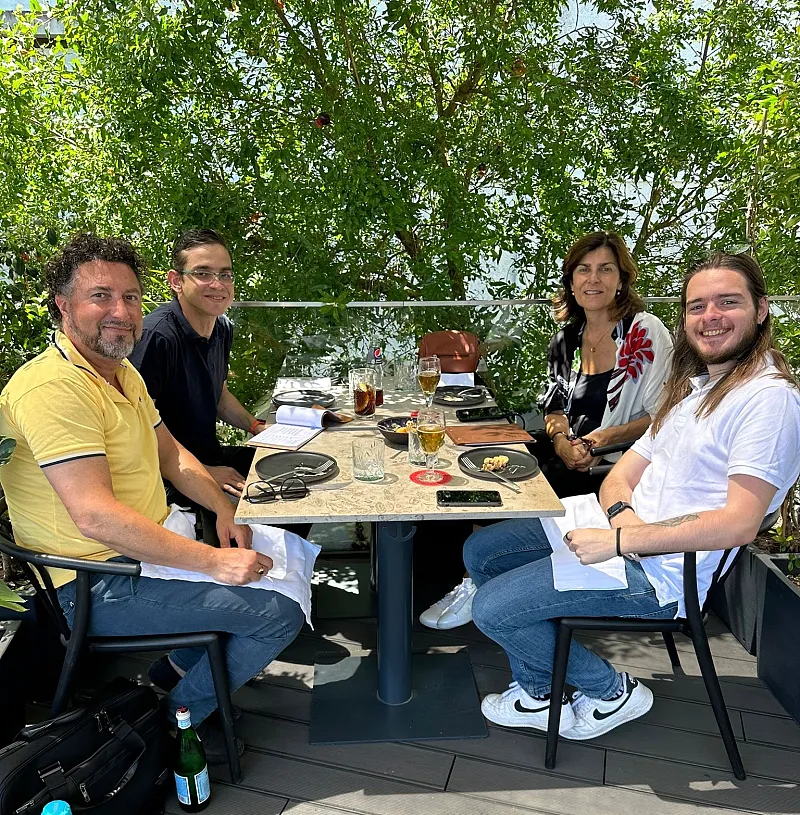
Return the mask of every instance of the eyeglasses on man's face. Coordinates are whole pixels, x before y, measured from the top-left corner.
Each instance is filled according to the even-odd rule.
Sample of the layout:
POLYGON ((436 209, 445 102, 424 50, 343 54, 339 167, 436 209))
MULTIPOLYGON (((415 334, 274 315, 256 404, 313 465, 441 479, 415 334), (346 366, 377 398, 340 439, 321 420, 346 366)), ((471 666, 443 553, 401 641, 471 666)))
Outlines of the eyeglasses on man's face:
POLYGON ((202 285, 210 284, 215 279, 224 285, 231 285, 234 281, 234 273, 231 271, 223 271, 218 273, 205 269, 188 269, 183 271, 182 274, 189 275, 198 283, 202 285))

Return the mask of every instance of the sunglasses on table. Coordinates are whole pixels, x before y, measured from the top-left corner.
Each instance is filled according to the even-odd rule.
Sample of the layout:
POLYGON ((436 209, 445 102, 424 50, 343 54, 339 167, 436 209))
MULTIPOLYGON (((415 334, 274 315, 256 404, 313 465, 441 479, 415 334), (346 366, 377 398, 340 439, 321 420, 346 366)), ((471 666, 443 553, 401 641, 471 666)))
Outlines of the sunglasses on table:
POLYGON ((256 504, 268 503, 277 500, 296 500, 306 497, 309 493, 308 487, 303 479, 298 477, 291 477, 282 481, 278 487, 270 482, 266 481, 259 481, 253 482, 247 486, 244 498, 248 502, 256 504))

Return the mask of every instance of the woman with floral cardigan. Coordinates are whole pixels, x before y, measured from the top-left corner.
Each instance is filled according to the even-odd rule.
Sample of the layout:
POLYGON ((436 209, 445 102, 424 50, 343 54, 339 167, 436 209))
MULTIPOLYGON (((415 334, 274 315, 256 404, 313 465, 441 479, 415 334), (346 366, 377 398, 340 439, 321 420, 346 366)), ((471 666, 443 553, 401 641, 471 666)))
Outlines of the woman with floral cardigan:
POLYGON ((582 237, 568 252, 562 267, 562 288, 555 300, 556 319, 567 324, 552 339, 548 352, 549 387, 542 401, 546 429, 536 435, 536 444, 531 446, 547 479, 559 497, 591 493, 599 489, 602 478, 586 472, 600 460, 592 454, 592 448, 636 440, 648 429, 669 370, 672 350, 672 337, 658 318, 644 312, 644 304, 634 288, 638 270, 623 240, 615 233, 597 232, 582 237))
MULTIPOLYGON (((597 492, 603 478, 588 471, 601 460, 592 454, 592 448, 636 440, 648 429, 671 364, 672 336, 658 318, 644 312, 644 303, 633 287, 639 270, 619 234, 598 231, 584 236, 571 247, 562 265, 562 287, 554 301, 556 319, 566 325, 553 337, 548 352, 549 387, 542 401, 546 429, 534 434, 536 441, 529 446, 538 459, 542 471, 559 497, 597 492)), ((475 587, 468 575, 460 585, 420 615, 420 621, 430 628, 449 629, 469 622, 475 587)))

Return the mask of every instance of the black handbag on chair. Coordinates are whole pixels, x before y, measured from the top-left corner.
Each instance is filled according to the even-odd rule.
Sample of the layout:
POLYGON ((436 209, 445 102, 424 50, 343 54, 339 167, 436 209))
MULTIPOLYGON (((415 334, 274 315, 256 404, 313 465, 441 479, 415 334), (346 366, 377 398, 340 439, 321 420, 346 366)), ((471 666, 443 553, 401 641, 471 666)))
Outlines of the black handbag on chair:
POLYGON ((153 690, 123 679, 116 679, 86 705, 50 720, 23 728, 17 740, 0 751, 0 814, 5 815, 39 815, 45 804, 58 799, 68 801, 74 813, 92 815, 156 815, 163 813, 165 793, 172 788, 169 746, 157 696, 153 690))

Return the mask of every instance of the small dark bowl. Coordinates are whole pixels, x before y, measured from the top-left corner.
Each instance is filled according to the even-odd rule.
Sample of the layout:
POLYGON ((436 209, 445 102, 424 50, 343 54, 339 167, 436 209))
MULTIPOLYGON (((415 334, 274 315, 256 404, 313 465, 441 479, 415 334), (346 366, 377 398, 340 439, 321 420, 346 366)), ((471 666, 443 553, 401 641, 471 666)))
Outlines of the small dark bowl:
POLYGON ((406 422, 411 418, 407 416, 394 416, 382 419, 376 424, 379 430, 387 441, 398 446, 408 447, 408 433, 397 432, 394 428, 405 427, 406 422))

